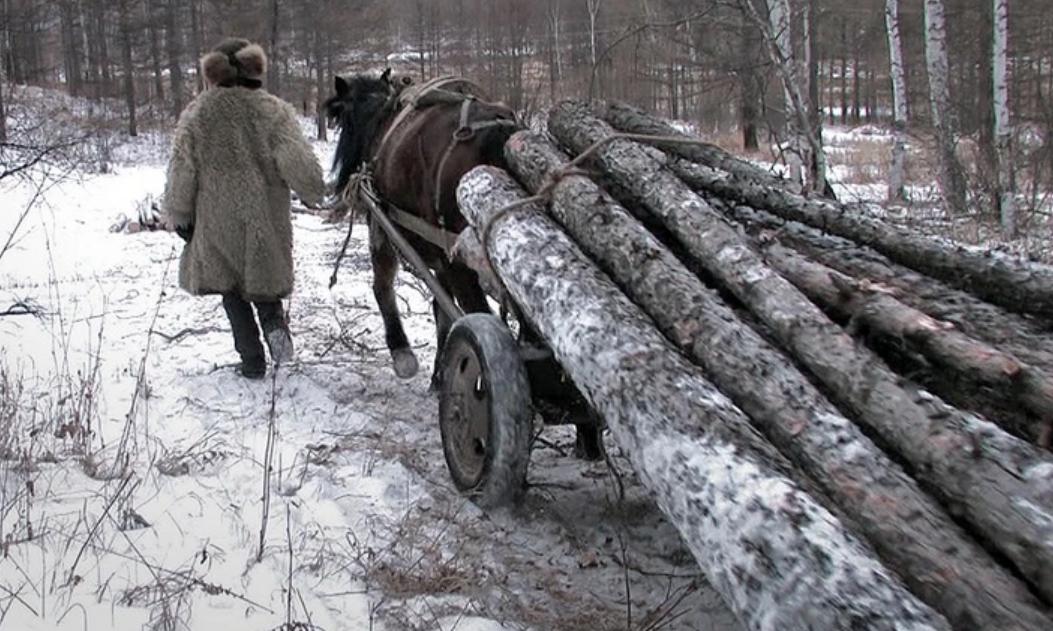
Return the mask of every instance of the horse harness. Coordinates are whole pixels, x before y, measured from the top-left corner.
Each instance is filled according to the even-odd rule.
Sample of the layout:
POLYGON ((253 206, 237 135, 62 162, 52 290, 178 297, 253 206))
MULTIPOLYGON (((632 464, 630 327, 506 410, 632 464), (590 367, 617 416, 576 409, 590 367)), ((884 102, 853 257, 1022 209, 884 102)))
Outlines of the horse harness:
POLYGON ((396 96, 403 105, 374 151, 374 156, 379 156, 395 130, 406 120, 411 112, 431 105, 460 103, 459 121, 443 153, 436 170, 433 200, 434 209, 439 223, 439 228, 422 219, 387 203, 389 215, 394 222, 431 243, 442 248, 449 258, 459 234, 446 229, 445 218, 440 208, 442 192, 442 181, 449 159, 460 144, 471 140, 480 132, 497 127, 520 128, 516 120, 499 118, 471 121, 473 105, 480 101, 481 89, 475 84, 465 79, 453 76, 443 76, 430 80, 415 89, 411 88, 396 96))

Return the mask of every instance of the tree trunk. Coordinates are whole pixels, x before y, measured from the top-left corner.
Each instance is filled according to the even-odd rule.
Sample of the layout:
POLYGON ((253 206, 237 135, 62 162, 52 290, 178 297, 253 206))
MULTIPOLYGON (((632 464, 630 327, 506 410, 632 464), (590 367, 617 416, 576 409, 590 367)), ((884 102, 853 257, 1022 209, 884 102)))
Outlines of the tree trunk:
POLYGON ((947 44, 943 0, 925 0, 924 8, 925 26, 925 47, 929 80, 930 104, 938 151, 939 171, 938 180, 947 212, 954 216, 964 215, 967 211, 967 194, 964 174, 956 154, 956 127, 952 119, 949 81, 947 44))
MULTIPOLYGON (((807 186, 803 171, 806 160, 806 149, 801 141, 804 131, 800 125, 797 109, 800 103, 794 99, 793 90, 799 86, 800 75, 797 71, 796 57, 793 45, 792 15, 788 0, 766 0, 769 9, 768 14, 769 19, 767 40, 771 58, 781 79, 783 89, 784 131, 781 141, 787 148, 784 155, 790 179, 802 187, 807 186)), ((746 0, 751 10, 753 6, 750 0, 746 0)))
POLYGON ((840 81, 841 96, 840 100, 841 106, 841 114, 840 118, 842 126, 848 124, 848 114, 849 110, 848 103, 848 90, 847 75, 848 71, 847 62, 848 52, 847 21, 842 17, 841 24, 841 49, 840 70, 841 74, 840 81))
POLYGON ((0 143, 7 142, 8 138, 7 121, 7 110, 4 98, 4 84, 6 80, 6 70, 4 62, 4 47, 0 42, 0 143))
MULTIPOLYGON (((922 599, 945 615, 955 627, 1046 629, 1053 621, 1045 616, 1026 587, 1002 568, 965 534, 931 498, 839 411, 796 368, 792 360, 761 337, 637 221, 587 177, 562 177, 552 193, 551 213, 583 249, 654 320, 665 335, 701 365, 716 385, 750 416, 752 423, 850 517, 889 567, 894 569, 922 599)), ((570 160, 541 136, 523 131, 506 143, 506 156, 514 171, 536 193, 570 160)))
POLYGON ((950 322, 937 320, 901 302, 886 288, 866 282, 859 282, 834 270, 810 261, 775 243, 770 243, 764 250, 765 258, 782 274, 817 304, 866 326, 867 330, 894 340, 903 341, 942 368, 959 374, 968 381, 1009 393, 1013 405, 1029 410, 1034 415, 1035 423, 1026 433, 1037 437, 1053 417, 1053 378, 1040 369, 1033 367, 998 349, 965 335, 950 322))
POLYGON ((323 34, 320 26, 316 26, 314 36, 313 51, 315 71, 316 104, 315 113, 318 140, 327 142, 327 129, 326 118, 323 103, 326 97, 327 84, 325 73, 325 61, 322 44, 323 34))
POLYGON ((168 67, 170 78, 170 89, 172 96, 173 116, 178 118, 184 107, 184 87, 182 65, 182 41, 178 13, 177 0, 165 0, 166 36, 166 48, 168 59, 168 67))
POLYGON ((102 89, 101 94, 106 97, 110 97, 114 95, 113 77, 111 59, 109 53, 109 36, 107 32, 108 16, 107 17, 108 2, 100 0, 95 4, 95 18, 97 22, 97 33, 100 39, 98 43, 99 51, 100 74, 102 82, 102 89))
POLYGON ((740 61, 741 67, 738 73, 740 98, 740 125, 743 135, 743 148, 748 151, 759 150, 758 130, 760 126, 760 113, 763 84, 758 68, 757 51, 760 47, 759 34, 756 27, 742 10, 741 20, 740 51, 740 61))
POLYGON ((993 50, 993 74, 994 130, 997 158, 997 201, 1003 234, 1008 240, 1017 237, 1017 225, 1015 203, 1015 189, 1013 181, 1013 165, 1012 158, 1008 74, 1008 0, 993 0, 994 17, 993 50))
MULTIPOLYGON (((808 0, 804 22, 806 29, 805 43, 807 54, 807 61, 806 65, 808 93, 807 116, 810 125, 809 133, 821 143, 823 135, 823 124, 820 97, 819 47, 817 27, 818 21, 816 0, 808 0)), ((820 152, 810 152, 809 172, 809 178, 816 192, 825 193, 827 184, 825 171, 826 167, 820 152)))
POLYGON ((703 166, 681 161, 671 163, 678 175, 694 188, 708 191, 718 196, 771 212, 786 219, 807 224, 871 247, 902 264, 945 281, 968 292, 1017 312, 1053 317, 1053 266, 1028 262, 1016 257, 989 254, 948 244, 871 217, 867 213, 843 204, 801 196, 778 188, 743 180, 732 180, 725 175, 703 166))
POLYGON ((75 12, 70 0, 64 0, 60 5, 60 19, 63 51, 64 67, 68 89, 71 96, 80 96, 82 92, 82 75, 80 41, 76 27, 75 12))
POLYGON ((131 21, 129 13, 128 0, 121 0, 118 6, 119 14, 119 24, 121 36, 121 47, 124 78, 123 85, 128 118, 128 135, 135 138, 138 134, 134 66, 132 60, 131 21))
MULTIPOLYGON (((204 86, 204 81, 199 68, 197 67, 198 61, 202 55, 202 51, 198 2, 200 0, 189 0, 191 45, 193 58, 195 66, 195 82, 197 91, 200 92, 204 86)), ((279 65, 274 63, 276 67, 279 65)))
POLYGON ((766 23, 750 0, 740 0, 740 4, 758 26, 763 27, 769 56, 782 83, 786 106, 787 135, 791 138, 790 158, 786 158, 791 178, 804 185, 811 191, 833 197, 833 191, 829 188, 826 176, 827 164, 821 136, 817 136, 812 126, 809 111, 810 106, 801 89, 801 81, 805 73, 794 53, 791 35, 791 16, 789 0, 769 0, 769 19, 766 23), (810 172, 816 176, 804 183, 804 165, 814 165, 810 172))
MULTIPOLYGON (((1002 551, 1045 597, 1053 601, 1053 521, 1046 516, 1053 515, 1053 455, 1009 435, 977 417, 959 412, 927 393, 913 392, 877 357, 859 346, 801 293, 764 263, 733 227, 642 147, 627 141, 617 141, 598 149, 596 162, 632 194, 678 239, 691 257, 770 328, 778 340, 824 384, 835 401, 884 440, 915 468, 920 480, 933 486, 942 499, 1002 551), (1021 502, 1029 502, 1035 510, 1021 511, 1021 502)), ((613 132, 605 123, 589 116, 586 107, 567 101, 553 110, 548 127, 555 137, 575 151, 580 151, 613 132)))
MULTIPOLYGON (((270 0, 268 13, 269 29, 268 54, 270 58, 267 73, 267 86, 269 91, 274 94, 280 94, 280 85, 279 72, 280 66, 279 62, 280 56, 279 42, 281 13, 280 6, 280 0, 270 0)), ((320 139, 325 131, 319 131, 320 139)))
POLYGON ((160 46, 160 35, 157 22, 157 17, 159 13, 156 0, 149 0, 146 4, 145 18, 147 25, 149 40, 151 64, 153 74, 155 98, 157 102, 163 105, 165 101, 164 85, 160 46))
POLYGON ((904 167, 906 150, 907 116, 907 100, 908 96, 904 68, 902 43, 900 33, 899 6, 900 0, 886 0, 885 19, 889 54, 893 107, 893 131, 894 135, 889 176, 887 199, 889 203, 907 202, 904 167))
POLYGON ((852 102, 852 122, 857 125, 861 122, 862 106, 861 101, 860 72, 860 46, 857 40, 853 46, 852 75, 853 91, 852 102))
POLYGON ((748 424, 748 420, 657 332, 649 318, 631 303, 536 206, 500 213, 509 203, 520 202, 526 195, 503 171, 481 166, 464 177, 458 189, 458 202, 473 226, 489 225, 487 252, 504 285, 551 346, 558 360, 608 423, 613 435, 662 509, 682 535, 708 578, 748 629, 855 629, 863 619, 874 629, 892 629, 913 624, 917 628, 949 628, 945 621, 903 588, 835 518, 785 475, 789 464, 748 424))

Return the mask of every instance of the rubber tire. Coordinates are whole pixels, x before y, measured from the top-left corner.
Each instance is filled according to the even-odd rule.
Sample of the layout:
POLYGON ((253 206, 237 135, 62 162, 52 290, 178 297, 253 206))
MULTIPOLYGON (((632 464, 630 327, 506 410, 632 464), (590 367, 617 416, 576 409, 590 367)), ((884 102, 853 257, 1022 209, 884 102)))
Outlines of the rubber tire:
POLYGON ((532 430, 533 413, 529 383, 525 366, 520 357, 517 343, 504 323, 492 314, 472 313, 459 318, 451 328, 444 344, 442 366, 443 376, 439 399, 440 429, 447 466, 455 485, 482 508, 493 508, 521 500, 525 488, 532 430), (466 393, 453 392, 456 382, 452 375, 466 350, 473 354, 478 362, 480 380, 489 396, 485 406, 488 414, 487 427, 487 443, 485 447, 481 474, 475 479, 467 479, 459 474, 458 466, 452 463, 454 447, 443 419, 456 412, 456 401, 466 393))

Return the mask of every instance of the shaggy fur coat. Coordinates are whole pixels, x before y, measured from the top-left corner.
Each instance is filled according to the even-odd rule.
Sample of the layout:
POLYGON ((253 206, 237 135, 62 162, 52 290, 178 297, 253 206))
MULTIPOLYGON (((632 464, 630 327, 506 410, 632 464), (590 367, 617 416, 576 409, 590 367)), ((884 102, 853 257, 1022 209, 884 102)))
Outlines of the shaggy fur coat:
POLYGON ((241 87, 214 87, 200 94, 181 115, 173 143, 163 207, 170 226, 194 226, 193 236, 184 248, 180 264, 180 286, 194 295, 236 292, 248 301, 275 300, 289 295, 293 286, 292 231, 290 209, 290 187, 309 205, 320 205, 326 191, 320 165, 302 132, 292 106, 261 89, 241 87))

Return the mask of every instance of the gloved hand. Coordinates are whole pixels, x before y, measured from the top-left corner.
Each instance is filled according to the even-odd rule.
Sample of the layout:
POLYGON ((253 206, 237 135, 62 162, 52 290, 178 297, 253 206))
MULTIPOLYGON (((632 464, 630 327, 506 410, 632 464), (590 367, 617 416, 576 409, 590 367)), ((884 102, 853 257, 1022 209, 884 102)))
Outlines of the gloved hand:
POLYGON ((191 223, 191 225, 180 226, 176 226, 174 229, 177 235, 185 241, 188 242, 192 239, 194 232, 194 227, 191 223))

